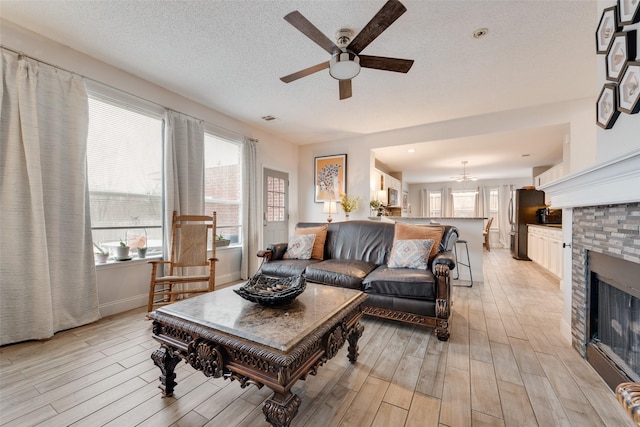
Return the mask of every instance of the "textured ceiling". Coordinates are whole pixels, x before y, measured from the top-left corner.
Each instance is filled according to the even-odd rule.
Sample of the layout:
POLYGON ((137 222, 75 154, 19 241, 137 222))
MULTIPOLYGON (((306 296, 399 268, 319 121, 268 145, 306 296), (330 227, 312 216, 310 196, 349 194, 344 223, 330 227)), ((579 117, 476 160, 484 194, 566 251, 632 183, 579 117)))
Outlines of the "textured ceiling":
MULTIPOLYGON (((286 85, 278 78, 330 59, 328 54, 283 19, 286 14, 296 9, 333 41, 336 30, 347 26, 358 33, 383 5, 384 0, 297 0, 117 1, 38 0, 22 1, 0 0, 0 13, 3 18, 296 144, 316 143, 435 122, 594 96, 596 71, 593 34, 597 19, 596 1, 528 0, 488 1, 403 0, 408 11, 361 53, 416 60, 408 74, 365 69, 353 80, 353 98, 338 100, 338 84, 325 70, 286 85), (489 27, 489 35, 477 41, 472 36, 474 29, 489 27), (260 117, 273 114, 278 119, 267 123, 260 117)), ((534 148, 541 134, 550 137, 556 144, 545 153, 557 162, 566 129, 559 127, 517 134, 523 146, 518 148, 518 155, 527 150, 527 140, 534 148)), ((464 155, 487 154, 482 145, 459 140, 460 147, 467 147, 464 155)), ((395 161, 380 150, 381 162, 395 166, 395 161)), ((497 150, 514 149, 510 143, 497 150)))

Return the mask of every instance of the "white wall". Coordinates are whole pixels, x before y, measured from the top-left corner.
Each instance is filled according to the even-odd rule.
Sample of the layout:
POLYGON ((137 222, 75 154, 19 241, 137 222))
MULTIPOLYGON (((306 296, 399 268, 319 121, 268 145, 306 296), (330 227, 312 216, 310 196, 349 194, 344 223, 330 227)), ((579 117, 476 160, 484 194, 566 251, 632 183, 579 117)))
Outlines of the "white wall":
MULTIPOLYGON (((621 112, 612 128, 605 130, 597 127, 597 151, 595 159, 596 163, 601 163, 631 151, 640 147, 640 114, 631 115, 621 112)), ((597 62, 598 70, 597 68, 598 81, 597 94, 599 94, 603 84, 608 83, 606 79, 606 54, 598 55, 597 62)), ((636 60, 640 60, 640 23, 624 26, 623 31, 636 30, 637 42, 636 40, 637 52, 636 60)), ((594 28, 596 27, 600 19, 600 15, 605 8, 615 5, 617 1, 611 0, 599 0, 598 5, 599 12, 594 28)), ((595 99, 592 110, 594 122, 595 120, 595 99)))
MULTIPOLYGON (((332 142, 301 146, 299 152, 299 210, 296 221, 325 221, 321 206, 313 202, 313 162, 315 156, 347 153, 347 192, 351 195, 366 198, 370 193, 373 180, 370 173, 375 167, 375 159, 370 152, 372 148, 403 145, 413 143, 441 140, 541 126, 568 124, 571 132, 570 136, 572 163, 577 166, 588 162, 594 156, 590 154, 595 152, 596 133, 594 127, 585 125, 588 120, 592 124, 595 115, 593 111, 594 99, 589 98, 572 101, 482 115, 366 135, 362 135, 332 142)), ((365 219, 369 214, 368 206, 363 206, 356 212, 351 214, 351 219, 365 219)), ((410 189, 409 196, 413 208, 415 201, 411 201, 415 196, 410 189)))
MULTIPOLYGON (((262 181, 262 168, 266 167, 288 173, 291 181, 290 204, 295 210, 298 205, 298 146, 278 139, 237 120, 153 84, 25 29, 5 20, 0 20, 0 39, 5 47, 22 52, 37 59, 76 73, 130 94, 206 121, 226 131, 258 139, 257 156, 259 164, 258 177, 262 181)), ((98 267, 99 304, 103 316, 146 305, 150 273, 150 266, 144 262, 129 261, 98 267)), ((240 279, 240 253, 238 249, 229 248, 217 252, 221 260, 217 269, 217 283, 240 279)), ((262 211, 262 200, 259 200, 260 212, 262 211)))
MULTIPOLYGON (((113 262, 96 266, 100 315, 104 317, 147 305, 151 270, 151 266, 148 259, 142 260, 134 260, 124 262, 113 262)), ((216 265, 216 286, 240 280, 241 248, 218 248, 215 256, 220 260, 216 265)))
MULTIPOLYGON (((640 148, 640 114, 629 115, 621 112, 612 129, 604 130, 596 125, 596 101, 603 84, 607 83, 606 76, 606 55, 600 53, 597 57, 597 70, 593 70, 597 78, 597 86, 594 91, 594 97, 586 111, 579 113, 584 118, 581 125, 572 126, 571 174, 574 174, 595 165, 640 148), (583 131, 590 134, 592 129, 595 129, 596 138, 595 145, 586 147, 583 151, 573 149, 580 142, 575 140, 583 131)), ((571 343, 571 336, 572 258, 571 247, 566 247, 563 253, 563 274, 562 281, 563 303, 563 316, 561 322, 561 330, 567 342, 571 343)), ((563 241, 569 244, 572 240, 572 209, 566 207, 563 211, 563 241)), ((617 4, 615 0, 598 0, 597 15, 594 19, 594 35, 604 9, 617 4)), ((637 30, 637 46, 640 46, 640 23, 625 26, 622 31, 637 30)))

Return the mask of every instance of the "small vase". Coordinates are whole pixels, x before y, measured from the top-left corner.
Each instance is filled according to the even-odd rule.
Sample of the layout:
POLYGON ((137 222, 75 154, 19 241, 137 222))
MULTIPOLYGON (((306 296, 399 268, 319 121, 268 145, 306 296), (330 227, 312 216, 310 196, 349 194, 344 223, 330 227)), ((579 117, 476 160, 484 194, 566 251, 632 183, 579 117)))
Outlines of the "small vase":
POLYGON ((147 248, 146 247, 144 248, 138 248, 137 252, 138 258, 143 259, 146 257, 147 248))

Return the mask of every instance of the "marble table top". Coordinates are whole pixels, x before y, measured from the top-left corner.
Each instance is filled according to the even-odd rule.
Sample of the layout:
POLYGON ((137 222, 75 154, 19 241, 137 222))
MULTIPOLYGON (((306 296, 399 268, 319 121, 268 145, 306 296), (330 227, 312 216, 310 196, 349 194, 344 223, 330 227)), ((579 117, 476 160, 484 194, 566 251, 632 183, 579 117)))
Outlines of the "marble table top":
MULTIPOLYGON (((191 322, 203 327, 209 328, 286 352, 290 351, 294 346, 329 319, 348 306, 361 303, 366 299, 366 295, 360 291, 310 283, 307 283, 305 291, 289 304, 279 307, 268 307, 245 300, 233 292, 240 284, 180 301, 157 309, 156 313, 191 322)), ((154 319, 153 312, 150 317, 154 319)))

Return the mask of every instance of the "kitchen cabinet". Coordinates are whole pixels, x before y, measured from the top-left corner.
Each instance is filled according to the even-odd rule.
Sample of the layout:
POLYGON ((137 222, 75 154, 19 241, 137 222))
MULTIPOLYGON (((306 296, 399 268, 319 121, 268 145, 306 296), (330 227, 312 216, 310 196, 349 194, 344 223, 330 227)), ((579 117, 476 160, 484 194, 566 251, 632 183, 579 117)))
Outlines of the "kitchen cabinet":
POLYGON ((534 225, 530 224, 528 227, 528 257, 534 262, 546 269, 558 278, 562 277, 562 229, 558 227, 539 225, 534 225))

